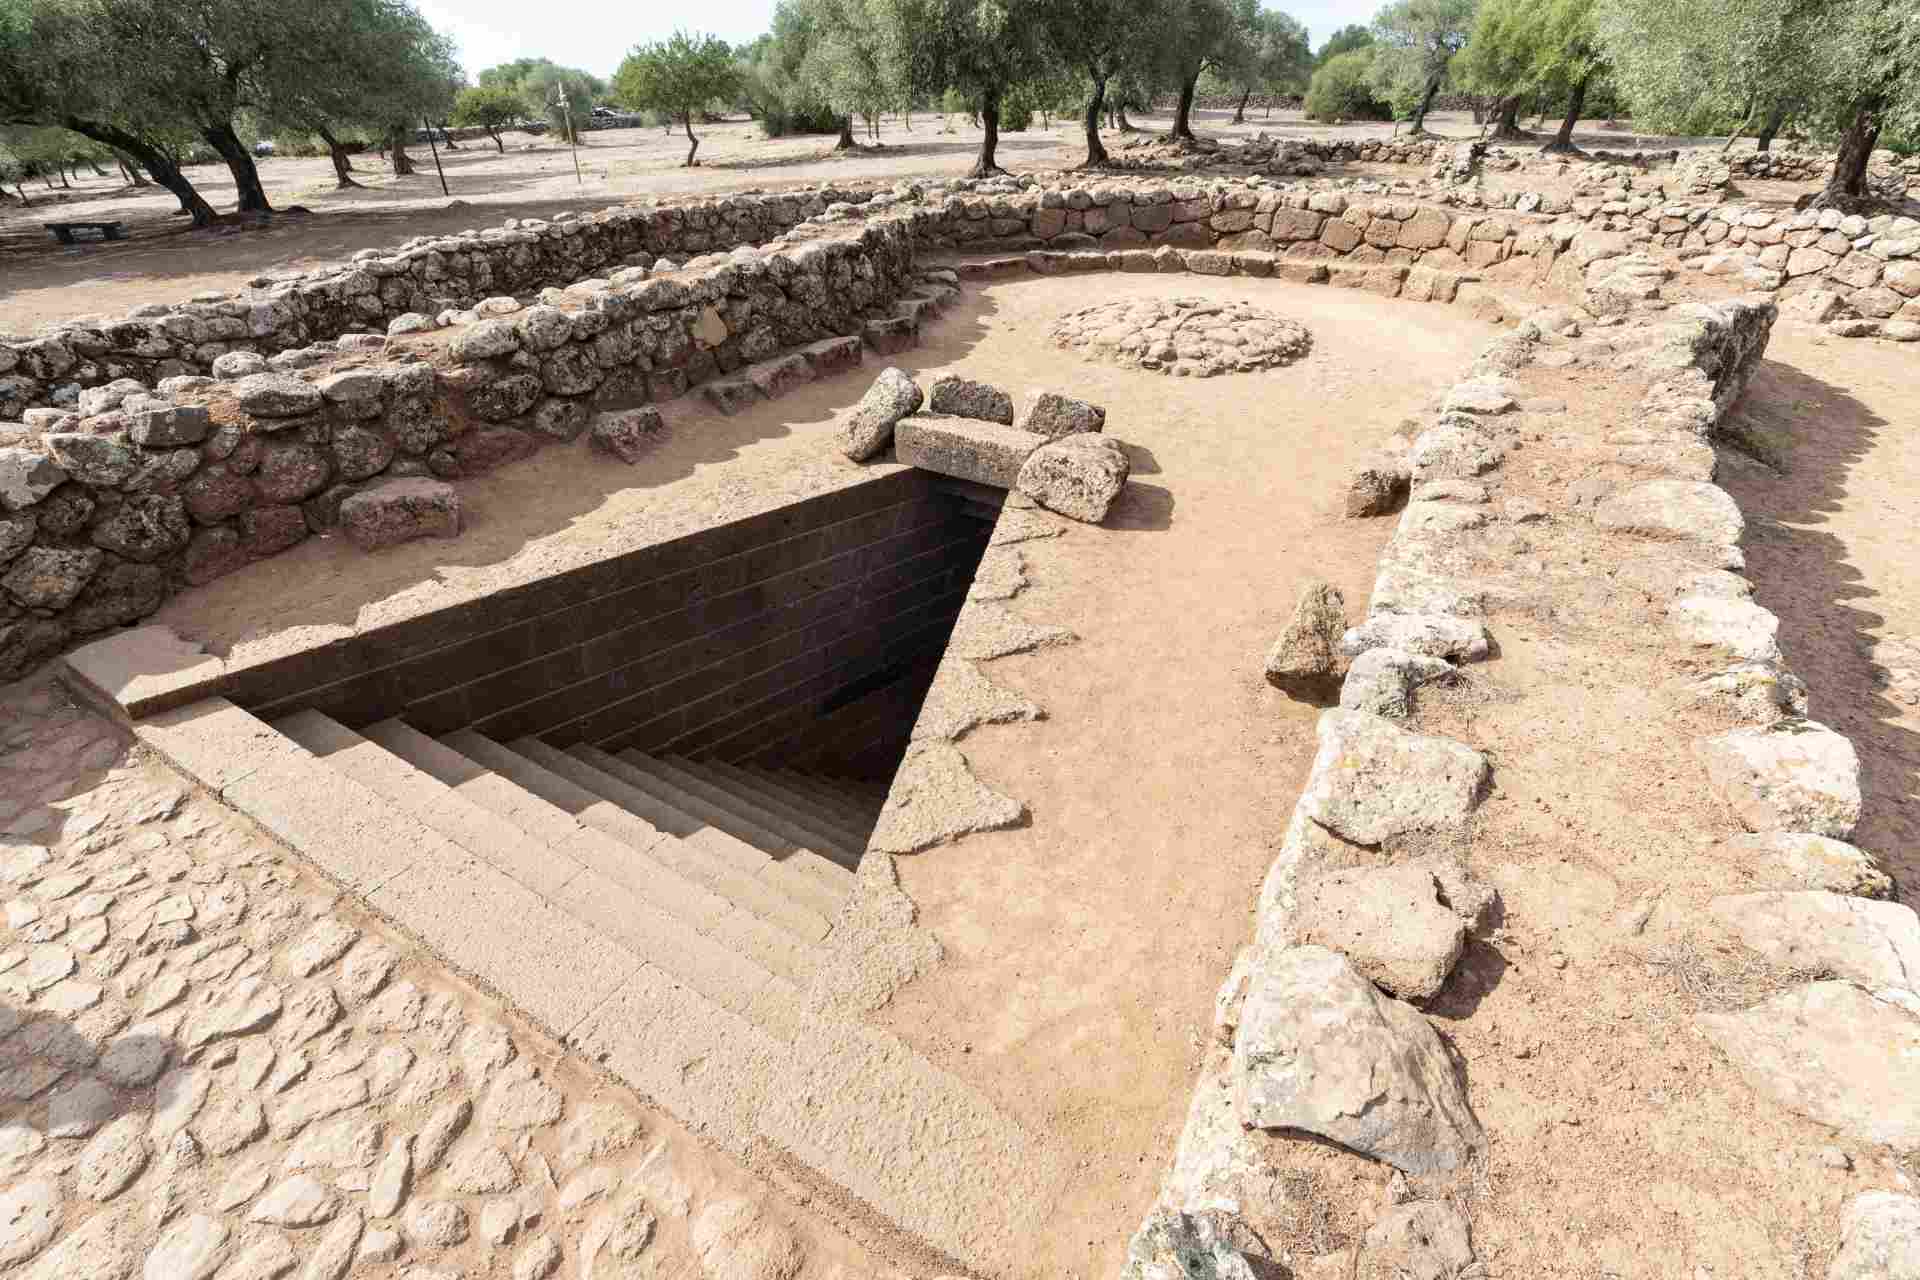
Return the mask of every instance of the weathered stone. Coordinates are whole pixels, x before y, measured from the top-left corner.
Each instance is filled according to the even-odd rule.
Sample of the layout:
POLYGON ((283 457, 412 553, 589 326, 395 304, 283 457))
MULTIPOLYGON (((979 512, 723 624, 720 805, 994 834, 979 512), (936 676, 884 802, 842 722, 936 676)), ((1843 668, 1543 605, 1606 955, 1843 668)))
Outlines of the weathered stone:
POLYGON ((1714 898, 1708 909, 1746 945, 1776 967, 1827 974, 1877 987, 1920 988, 1920 920, 1911 909, 1895 902, 1873 901, 1831 892, 1810 890, 1761 892, 1714 898))
POLYGON ((1756 882, 1768 888, 1821 890, 1884 900, 1893 896, 1893 881, 1868 853, 1848 843, 1809 833, 1766 832, 1737 836, 1725 842, 1724 847, 1736 864, 1745 867, 1756 882))
POLYGON ((1103 431, 1106 418, 1106 408, 1087 401, 1048 391, 1035 393, 1031 398, 1018 424, 1021 429, 1053 439, 1077 433, 1095 433, 1103 431))
POLYGON ((484 1123, 495 1129, 511 1131, 539 1128, 557 1121, 563 1112, 564 1100, 558 1090, 540 1078, 531 1064, 523 1061, 514 1064, 497 1076, 482 1100, 480 1110, 484 1123))
POLYGON ((95 545, 137 562, 149 563, 186 546, 192 533, 185 504, 179 496, 141 495, 127 498, 106 518, 94 527, 91 538, 95 545))
POLYGON ((147 1120, 142 1114, 124 1115, 99 1131, 82 1149, 74 1168, 74 1186, 81 1196, 97 1201, 105 1201, 119 1194, 143 1171, 149 1158, 146 1136, 147 1120))
POLYGON ((1217 1210, 1191 1213, 1156 1207, 1131 1238, 1120 1276, 1122 1280, 1248 1280, 1278 1280, 1288 1274, 1270 1255, 1262 1242, 1235 1215, 1217 1210))
POLYGON ((1353 966, 1388 993, 1415 1002, 1429 999, 1441 989, 1464 949, 1465 925, 1458 913, 1441 901, 1441 888, 1433 873, 1421 866, 1401 865, 1333 872, 1309 883, 1300 892, 1297 930, 1301 941, 1344 953, 1353 966))
POLYGON ((600 414, 594 418, 589 438, 591 447, 609 454, 630 465, 636 463, 666 438, 666 427, 658 411, 649 405, 638 408, 600 414))
POLYGON ((157 611, 167 595, 167 572, 161 565, 117 563, 108 566, 95 575, 77 598, 67 619, 76 634, 86 634, 139 620, 157 611))
POLYGON ((243 411, 257 418, 282 419, 295 417, 314 412, 323 407, 323 397, 319 387, 286 373, 259 373, 241 379, 232 390, 243 411))
POLYGON ((1463 744, 1445 738, 1411 733, 1382 717, 1354 711, 1330 710, 1319 721, 1320 746, 1300 804, 1304 813, 1324 827, 1355 843, 1374 844, 1410 831, 1458 826, 1477 808, 1490 771, 1484 755, 1463 744))
POLYGON ((1302 589, 1292 615, 1265 658, 1265 678, 1270 685, 1294 697, 1317 701, 1329 697, 1337 687, 1343 665, 1337 646, 1346 627, 1344 596, 1335 588, 1320 580, 1310 580, 1302 589))
POLYGON ((1012 426, 1014 419, 1014 407, 1011 397, 999 389, 988 384, 953 374, 942 374, 934 379, 928 392, 927 407, 930 413, 977 420, 1012 426))
POLYGON ((364 1227, 364 1220, 358 1209, 349 1208, 331 1224, 314 1245, 300 1280, 342 1280, 353 1263, 364 1227))
POLYGON ((547 1280, 559 1267, 562 1260, 562 1252, 559 1246, 550 1236, 543 1234, 532 1238, 515 1257, 511 1273, 512 1280, 547 1280))
MULTIPOLYGON (((734 1198, 709 1203, 693 1220, 690 1238, 700 1257, 704 1274, 714 1280, 793 1280, 805 1264, 805 1256, 796 1237, 757 1200, 734 1198)), ((637 1237, 635 1229, 630 1226, 613 1236, 637 1237)))
POLYGON ((1415 438, 1408 456, 1411 477, 1414 482, 1444 478, 1466 479, 1486 473, 1499 465, 1505 450, 1499 443, 1481 431, 1457 421, 1444 421, 1423 431, 1415 438))
POLYGON ((1693 646, 1722 649, 1748 663, 1776 664, 1782 657, 1777 640, 1779 621, 1776 615, 1748 600, 1690 596, 1674 602, 1668 611, 1669 623, 1676 636, 1693 646))
POLYGON ((1696 1014, 1697 1024, 1755 1090, 1793 1111, 1855 1139, 1905 1150, 1920 1147, 1920 998, 1910 991, 1890 989, 1873 991, 1846 981, 1821 981, 1794 988, 1745 1010, 1696 1014))
POLYGON ((1341 652, 1354 658, 1373 648, 1391 648, 1415 654, 1461 661, 1485 659, 1491 648, 1491 639, 1484 625, 1470 619, 1443 614, 1411 614, 1377 613, 1343 635, 1340 644, 1341 652))
POLYGON ((1640 484, 1604 500, 1595 512, 1595 524, 1604 529, 1655 537, 1693 540, 1716 547, 1736 544, 1744 530, 1744 518, 1728 493, 1709 483, 1675 480, 1656 480, 1640 484))
POLYGON ((937 473, 1005 489, 1015 488, 1027 457, 1047 441, 1044 437, 989 421, 959 418, 915 416, 901 420, 894 429, 896 456, 900 462, 937 473))
POLYGON ((271 1188, 252 1208, 247 1215, 249 1221, 296 1229, 318 1225, 332 1220, 341 1209, 341 1198, 335 1191, 310 1174, 302 1173, 285 1180, 271 1188))
POLYGON ((533 413, 530 425, 534 432, 553 439, 571 442, 585 430, 593 416, 591 405, 585 397, 568 398, 563 396, 553 396, 543 401, 533 413))
POLYGON ((1049 510, 1086 523, 1100 523, 1124 487, 1130 471, 1130 460, 1124 448, 1109 436, 1087 432, 1075 432, 1057 437, 1033 449, 1021 464, 1015 480, 1019 491, 1049 510))
POLYGON ((0 582, 0 587, 18 604, 32 608, 60 610, 72 603, 100 567, 104 557, 102 551, 91 549, 68 549, 34 546, 19 554, 0 582))
POLYGON ((1367 650, 1354 660, 1340 689, 1339 705, 1344 709, 1364 712, 1403 720, 1413 713, 1413 690, 1428 682, 1447 679, 1456 674, 1456 668, 1445 660, 1391 648, 1382 647, 1367 650))
POLYGON ((51 1242, 61 1227, 64 1202, 58 1182, 50 1178, 39 1178, 17 1184, 0 1193, 0 1267, 11 1268, 35 1256, 51 1242))
POLYGON ((202 1214, 195 1214, 182 1219, 163 1232, 146 1259, 142 1280, 207 1280, 227 1261, 231 1231, 221 1220, 202 1214))
POLYGON ((97 487, 117 488, 134 477, 147 459, 138 447, 115 435, 51 433, 44 437, 44 442, 58 467, 74 480, 97 487))
POLYGON ((97 1213, 64 1234, 22 1273, 24 1280, 129 1280, 140 1261, 139 1246, 144 1236, 130 1211, 97 1213))
POLYGON ((68 475, 45 454, 22 448, 0 448, 0 510, 19 511, 38 503, 66 480, 68 475))
POLYGON ((453 337, 449 344, 449 354, 454 361, 465 364, 488 358, 510 355, 520 348, 520 338, 514 321, 503 319, 489 319, 469 326, 453 337))
POLYGON ((1867 1191, 1851 1198, 1841 1216, 1840 1243, 1826 1274, 1826 1280, 1920 1280, 1920 1198, 1888 1191, 1867 1191))
POLYGON ((211 430, 211 418, 207 408, 190 405, 171 405, 144 408, 130 414, 129 437, 135 443, 150 449, 172 448, 200 443, 211 430))
POLYGON ((248 1034, 263 1029, 279 1016, 283 1006, 283 996, 279 987, 258 977, 245 977, 218 993, 213 1002, 195 1012, 182 1028, 182 1039, 187 1048, 196 1049, 220 1039, 248 1034))
POLYGON ((1014 825, 1026 815, 1025 806, 984 786, 973 774, 962 752, 943 741, 922 741, 911 744, 896 773, 890 793, 869 842, 869 850, 906 855, 972 832, 999 829, 1014 825))
POLYGON ((1417 1009, 1379 993, 1345 958, 1322 947, 1302 946, 1264 955, 1256 961, 1236 1036, 1232 1070, 1236 1105, 1242 1123, 1253 1127, 1305 1130, 1416 1175, 1459 1168, 1485 1140, 1472 1114, 1443 1042, 1417 1009))
POLYGON ((363 551, 377 550, 422 537, 456 537, 460 529, 460 505, 457 493, 446 483, 420 476, 386 480, 347 498, 340 508, 341 526, 349 538, 363 551))
POLYGON ((350 483, 367 479, 383 471, 393 460, 395 449, 394 443, 381 433, 360 426, 343 426, 334 430, 331 443, 335 471, 339 480, 350 483))
POLYGON ((469 1234, 469 1220, 465 1209, 459 1204, 448 1201, 422 1200, 409 1205, 405 1220, 407 1237, 420 1246, 431 1249, 449 1248, 467 1239, 469 1234))
POLYGON ((890 367, 882 371, 854 409, 842 429, 841 450, 850 460, 863 461, 885 450, 892 442, 895 426, 902 418, 917 411, 923 403, 923 393, 909 376, 897 368, 890 367))
POLYGON ((461 1193, 474 1195, 494 1193, 511 1190, 518 1180, 511 1159, 498 1147, 481 1144, 470 1144, 449 1162, 442 1179, 446 1186, 461 1193))
POLYGON ((472 1115, 472 1103, 463 1098, 442 1106, 429 1117, 415 1138, 412 1151, 412 1165, 417 1174, 430 1172, 437 1167, 459 1135, 464 1131, 472 1115))
POLYGON ((1789 719, 1765 728, 1742 728, 1704 740, 1698 747, 1714 790, 1751 831, 1803 831, 1845 840, 1860 819, 1862 804, 1858 758, 1849 739, 1812 720, 1789 719))
POLYGON ((329 458, 317 446, 296 442, 288 442, 269 447, 263 454, 253 481, 259 501, 269 505, 290 505, 298 503, 327 487, 331 473, 329 458))
MULTIPOLYGON (((502 422, 527 414, 540 400, 544 390, 541 380, 532 374, 513 374, 467 393, 468 405, 475 417, 488 422, 502 422)), ((444 430, 433 433, 435 439, 445 439, 444 430)), ((408 443, 402 438, 403 447, 408 443)))

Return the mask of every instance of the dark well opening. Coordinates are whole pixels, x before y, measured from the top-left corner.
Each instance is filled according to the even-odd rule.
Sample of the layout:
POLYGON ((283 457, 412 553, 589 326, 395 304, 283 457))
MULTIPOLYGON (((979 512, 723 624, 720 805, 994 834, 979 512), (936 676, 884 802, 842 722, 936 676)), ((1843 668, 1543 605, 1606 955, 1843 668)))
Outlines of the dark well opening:
POLYGON ((989 539, 998 496, 967 492, 920 471, 894 473, 307 651, 240 674, 228 697, 267 720, 312 707, 355 729, 393 716, 434 737, 468 728, 500 743, 530 736, 562 749, 578 745, 760 770, 787 770, 862 784, 876 796, 892 778, 989 539))

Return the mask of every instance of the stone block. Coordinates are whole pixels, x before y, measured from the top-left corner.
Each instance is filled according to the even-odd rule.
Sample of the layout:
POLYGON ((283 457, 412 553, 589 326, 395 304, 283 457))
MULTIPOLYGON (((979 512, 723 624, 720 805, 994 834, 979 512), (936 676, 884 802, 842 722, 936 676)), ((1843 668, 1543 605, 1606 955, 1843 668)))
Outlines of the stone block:
POLYGON ((927 405, 929 413, 991 422, 1011 426, 1014 421, 1014 407, 1011 397, 998 388, 986 383, 952 374, 942 374, 934 379, 928 392, 927 405))
POLYGON ((745 378, 732 378, 709 381, 702 386, 701 391, 712 406, 725 416, 733 416, 767 399, 765 393, 751 381, 745 378))
POLYGON ((363 551, 373 551, 423 537, 457 537, 460 527, 460 501, 453 487, 443 482, 420 477, 387 480, 349 497, 340 508, 341 525, 350 540, 363 551))
POLYGON ((1048 441, 1045 437, 998 423, 957 417, 914 416, 900 420, 893 433, 898 461, 948 476, 1007 489, 1015 488, 1027 457, 1048 441))
POLYGON ((1080 432, 1059 437, 1032 450, 1017 472, 1018 490, 1047 509, 1087 523, 1100 523, 1126 482, 1131 464, 1121 444, 1102 434, 1080 432))
POLYGON ((650 406, 601 414, 594 419, 589 438, 591 447, 610 454, 630 465, 636 462, 664 438, 665 427, 658 410, 650 406))

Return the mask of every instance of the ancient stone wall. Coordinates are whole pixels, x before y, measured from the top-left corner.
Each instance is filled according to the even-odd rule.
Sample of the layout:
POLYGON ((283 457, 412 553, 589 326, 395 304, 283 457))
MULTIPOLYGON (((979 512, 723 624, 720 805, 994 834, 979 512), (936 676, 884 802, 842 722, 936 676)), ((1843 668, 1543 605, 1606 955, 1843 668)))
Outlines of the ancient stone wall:
POLYGON ((133 380, 90 390, 83 395, 89 415, 50 413, 0 440, 0 678, 11 678, 74 639, 146 617, 182 585, 203 583, 337 525, 350 498, 386 480, 460 478, 580 437, 596 410, 680 394, 695 382, 787 350, 733 385, 735 395, 758 394, 756 376, 772 390, 859 363, 866 315, 893 302, 911 281, 913 243, 906 219, 875 219, 861 228, 772 252, 737 254, 715 267, 575 291, 563 306, 539 305, 464 326, 446 343, 440 334, 379 352, 348 353, 300 371, 254 373, 234 380, 176 377, 151 394, 133 380))

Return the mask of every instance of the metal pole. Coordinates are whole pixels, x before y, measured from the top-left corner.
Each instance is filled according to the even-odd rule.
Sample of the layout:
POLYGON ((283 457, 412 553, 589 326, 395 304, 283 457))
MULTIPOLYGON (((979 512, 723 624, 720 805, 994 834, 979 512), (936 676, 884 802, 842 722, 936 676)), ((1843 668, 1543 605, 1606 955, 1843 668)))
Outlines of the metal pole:
POLYGON ((573 166, 575 170, 577 186, 583 185, 577 154, 577 133, 571 120, 570 103, 564 82, 561 81, 558 88, 559 100, 572 149, 573 166))
POLYGON ((436 165, 436 169, 443 189, 443 195, 450 195, 438 152, 433 126, 430 120, 423 119, 436 165))

